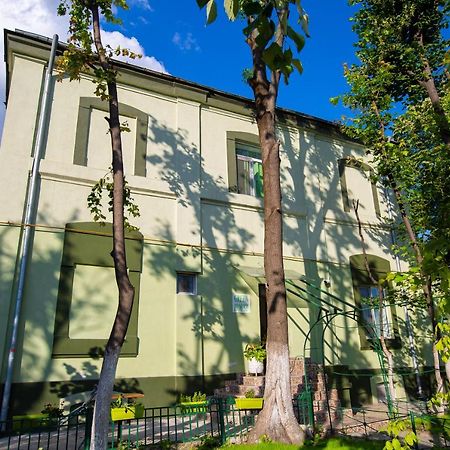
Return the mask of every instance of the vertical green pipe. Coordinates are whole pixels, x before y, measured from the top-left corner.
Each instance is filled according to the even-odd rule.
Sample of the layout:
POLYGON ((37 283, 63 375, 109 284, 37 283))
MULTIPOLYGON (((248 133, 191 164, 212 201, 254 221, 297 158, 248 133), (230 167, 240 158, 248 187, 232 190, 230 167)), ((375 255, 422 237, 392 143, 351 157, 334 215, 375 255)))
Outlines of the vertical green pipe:
MULTIPOLYGON (((415 416, 413 411, 409 411, 410 418, 412 430, 416 436, 417 438, 417 433, 415 421, 415 416)), ((418 443, 419 442, 415 441, 413 447, 417 450, 418 448, 418 443)))
POLYGON ((225 443, 226 439, 225 423, 224 418, 224 414, 223 399, 219 398, 218 408, 219 416, 219 423, 220 437, 220 441, 222 445, 225 443))
MULTIPOLYGON (((79 420, 79 416, 78 414, 74 417, 76 417, 75 437, 74 444, 75 448, 78 448, 78 438, 79 420)), ((39 449, 39 446, 38 447, 39 449)))
POLYGON ((89 408, 86 408, 85 431, 84 446, 84 450, 88 450, 90 449, 91 437, 91 432, 93 416, 93 408, 91 407, 87 407, 89 408))

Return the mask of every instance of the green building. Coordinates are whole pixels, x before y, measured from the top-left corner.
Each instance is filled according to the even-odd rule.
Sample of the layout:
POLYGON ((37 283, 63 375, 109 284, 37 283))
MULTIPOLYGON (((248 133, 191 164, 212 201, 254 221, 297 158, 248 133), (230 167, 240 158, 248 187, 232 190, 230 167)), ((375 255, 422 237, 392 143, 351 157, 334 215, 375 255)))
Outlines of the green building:
MULTIPOLYGON (((130 130, 123 137, 126 177, 141 216, 133 221, 140 231, 127 234, 127 247, 130 277, 137 291, 133 314, 117 372, 117 389, 143 392, 146 405, 166 405, 179 393, 199 388, 210 393, 225 380, 244 370, 243 349, 247 343, 261 340, 265 332, 264 304, 262 168, 256 128, 249 99, 123 63, 118 63, 120 111, 130 130)), ((99 350, 106 344, 117 305, 109 229, 93 222, 86 200, 93 185, 107 173, 110 162, 110 147, 105 116, 107 105, 96 97, 89 73, 78 82, 58 81, 54 73, 44 155, 40 167, 38 204, 19 326, 12 390, 12 409, 15 414, 38 411, 47 403, 93 388, 100 369, 99 350)), ((327 328, 319 322, 305 343, 306 335, 321 311, 333 311, 332 305, 351 312, 351 305, 361 306, 361 298, 374 295, 361 256, 362 250, 351 202, 358 198, 370 263, 379 275, 399 268, 391 251, 392 235, 388 224, 390 197, 370 180, 371 167, 364 148, 341 134, 336 124, 280 108, 278 132, 281 143, 285 266, 289 289, 288 312, 291 355, 325 363, 329 381, 354 404, 376 402, 382 397, 380 364, 365 330, 348 315, 338 315, 327 328)), ((19 245, 45 68, 50 54, 50 39, 18 31, 6 31, 7 109, 0 152, 2 173, 0 212, 0 380, 4 383, 15 298, 19 245)), ((391 306, 384 309, 385 335, 394 353, 397 369, 406 373, 397 377, 397 397, 404 397, 414 379, 403 308, 391 306)), ((412 316, 416 352, 421 369, 431 365, 431 347, 426 317, 412 316)), ((376 326, 381 314, 368 305, 357 311, 376 326)))

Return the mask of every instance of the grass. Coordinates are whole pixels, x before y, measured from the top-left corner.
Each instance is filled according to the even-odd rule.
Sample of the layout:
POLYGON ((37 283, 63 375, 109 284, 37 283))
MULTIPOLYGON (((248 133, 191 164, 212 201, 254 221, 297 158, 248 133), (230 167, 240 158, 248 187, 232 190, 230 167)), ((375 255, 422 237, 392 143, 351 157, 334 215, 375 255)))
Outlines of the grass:
POLYGON ((352 440, 344 438, 334 438, 315 444, 304 443, 306 444, 304 446, 300 447, 296 445, 292 445, 277 443, 269 443, 233 445, 227 448, 232 448, 232 450, 296 450, 300 449, 305 450, 332 450, 336 449, 345 450, 382 450, 384 446, 384 442, 380 441, 372 440, 352 439, 352 440))

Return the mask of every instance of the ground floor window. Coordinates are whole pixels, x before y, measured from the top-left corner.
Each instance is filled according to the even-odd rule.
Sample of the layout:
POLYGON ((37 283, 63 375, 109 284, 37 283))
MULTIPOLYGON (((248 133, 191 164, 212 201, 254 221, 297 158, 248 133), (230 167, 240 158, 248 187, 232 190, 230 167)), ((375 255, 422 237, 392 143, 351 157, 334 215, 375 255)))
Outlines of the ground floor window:
MULTIPOLYGON (((384 306, 380 312, 379 303, 379 288, 376 286, 361 286, 358 288, 362 305, 362 319, 369 325, 370 329, 368 329, 366 334, 368 339, 375 337, 380 338, 381 336, 381 330, 383 330, 383 336, 389 339, 393 338, 392 325, 392 317, 389 307, 384 306)), ((383 292, 385 297, 386 292, 383 292)))
POLYGON ((197 274, 193 273, 177 272, 177 286, 176 288, 177 294, 193 295, 197 295, 197 274))

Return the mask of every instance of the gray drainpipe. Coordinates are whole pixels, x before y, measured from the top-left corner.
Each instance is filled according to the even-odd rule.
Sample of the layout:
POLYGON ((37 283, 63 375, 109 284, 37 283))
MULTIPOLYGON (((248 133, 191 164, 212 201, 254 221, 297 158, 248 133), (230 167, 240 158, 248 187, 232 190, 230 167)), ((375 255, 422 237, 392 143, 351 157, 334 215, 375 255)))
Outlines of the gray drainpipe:
MULTIPOLYGON (((408 336, 410 353, 416 378, 418 393, 420 397, 423 397, 423 391, 419 372, 419 368, 415 346, 414 337, 408 310, 407 306, 403 304, 403 307, 405 318, 406 331, 408 336)), ((389 193, 386 188, 385 195, 388 206, 388 217, 392 222, 393 218, 392 204, 390 198, 389 193)), ((401 268, 399 256, 395 254, 396 268, 397 272, 401 272, 401 268)), ((391 228, 391 239, 394 246, 397 241, 395 232, 393 228, 391 228)))
POLYGON ((50 88, 54 63, 58 42, 58 35, 54 34, 53 38, 50 55, 46 71, 44 83, 44 91, 41 99, 39 119, 34 149, 32 169, 27 191, 23 234, 18 256, 19 266, 13 323, 9 346, 6 375, 3 392, 0 420, 3 424, 0 429, 5 425, 4 422, 7 420, 13 375, 14 363, 18 334, 19 323, 24 291, 27 263, 31 247, 32 227, 35 220, 34 213, 38 200, 37 195, 39 176, 39 168, 44 148, 45 140, 45 130, 48 124, 48 115, 50 103, 50 88))

